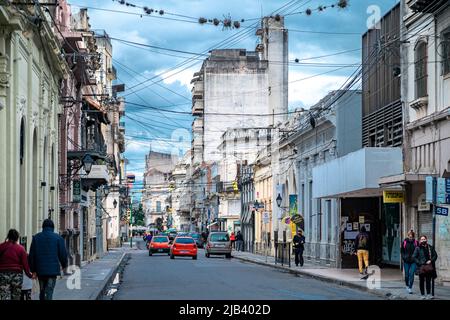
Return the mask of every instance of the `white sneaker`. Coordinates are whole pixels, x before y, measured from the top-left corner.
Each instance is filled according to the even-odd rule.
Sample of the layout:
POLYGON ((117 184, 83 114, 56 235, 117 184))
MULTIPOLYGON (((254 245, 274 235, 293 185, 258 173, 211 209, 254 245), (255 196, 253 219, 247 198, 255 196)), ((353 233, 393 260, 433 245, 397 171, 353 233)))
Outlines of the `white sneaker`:
POLYGON ((412 294, 413 293, 411 288, 408 288, 407 290, 409 294, 412 294))
POLYGON ((424 300, 426 299, 426 296, 425 295, 421 295, 421 299, 424 300))
POLYGON ((427 294, 426 297, 427 300, 430 300, 431 299, 431 295, 427 294))

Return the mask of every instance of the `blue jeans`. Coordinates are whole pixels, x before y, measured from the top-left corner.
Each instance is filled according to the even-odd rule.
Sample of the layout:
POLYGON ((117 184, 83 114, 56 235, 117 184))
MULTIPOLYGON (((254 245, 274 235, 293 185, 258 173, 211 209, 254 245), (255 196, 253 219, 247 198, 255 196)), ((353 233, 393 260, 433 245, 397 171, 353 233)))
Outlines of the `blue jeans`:
POLYGON ((416 268, 416 264, 414 263, 404 263, 405 278, 405 282, 406 286, 412 289, 414 281, 415 272, 416 268))
POLYGON ((48 277, 44 276, 42 277, 38 277, 40 288, 40 300, 52 300, 53 298, 53 293, 56 283, 56 276, 54 277, 48 277))

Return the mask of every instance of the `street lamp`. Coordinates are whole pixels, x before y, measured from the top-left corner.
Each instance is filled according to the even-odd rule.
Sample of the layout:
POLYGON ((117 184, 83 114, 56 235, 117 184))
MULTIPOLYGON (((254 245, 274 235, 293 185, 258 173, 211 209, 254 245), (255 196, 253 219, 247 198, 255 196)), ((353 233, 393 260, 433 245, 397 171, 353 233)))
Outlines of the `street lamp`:
POLYGON ((87 155, 83 158, 82 162, 84 167, 85 172, 89 175, 90 171, 91 173, 92 166, 94 162, 93 158, 89 155, 87 155))
POLYGON ((110 190, 109 185, 108 187, 107 185, 103 187, 103 192, 106 198, 108 195, 110 190))
POLYGON ((277 199, 276 197, 276 202, 279 208, 281 208, 282 200, 282 198, 280 194, 279 193, 277 199))

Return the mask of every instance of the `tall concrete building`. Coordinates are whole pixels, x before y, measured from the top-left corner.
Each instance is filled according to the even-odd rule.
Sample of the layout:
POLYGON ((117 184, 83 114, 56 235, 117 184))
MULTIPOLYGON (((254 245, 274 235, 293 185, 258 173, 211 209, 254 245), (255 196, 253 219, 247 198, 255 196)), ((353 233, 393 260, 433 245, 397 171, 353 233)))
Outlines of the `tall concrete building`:
MULTIPOLYGON (((191 154, 192 170, 193 174, 191 178, 193 182, 201 178, 196 169, 211 161, 218 161, 223 158, 218 149, 222 136, 228 129, 251 128, 259 127, 266 128, 283 121, 287 118, 288 104, 288 36, 287 31, 284 27, 284 17, 263 17, 261 24, 261 28, 256 31, 261 40, 254 51, 248 51, 244 49, 216 49, 211 51, 209 56, 204 62, 200 71, 195 74, 192 83, 193 104, 192 113, 195 118, 192 125, 193 137, 191 154)), ((203 214, 205 209, 203 205, 198 206, 193 207, 194 216, 203 214)))

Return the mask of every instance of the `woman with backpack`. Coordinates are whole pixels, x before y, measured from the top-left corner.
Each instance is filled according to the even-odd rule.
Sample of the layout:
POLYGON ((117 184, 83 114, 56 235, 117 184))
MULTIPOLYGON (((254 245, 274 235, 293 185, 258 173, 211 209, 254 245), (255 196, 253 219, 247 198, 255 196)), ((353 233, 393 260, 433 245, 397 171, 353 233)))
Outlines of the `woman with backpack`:
POLYGON ((421 293, 422 299, 432 299, 435 297, 431 295, 431 281, 437 277, 435 265, 435 261, 437 260, 437 254, 433 246, 429 245, 427 242, 427 237, 424 235, 420 237, 419 246, 415 248, 413 258, 419 270, 420 289, 421 293), (426 283, 426 288, 427 296, 425 296, 425 291, 424 286, 426 283))
POLYGON ((415 250, 419 245, 418 241, 415 238, 415 234, 413 230, 408 231, 408 237, 404 240, 401 246, 401 255, 403 262, 404 269, 405 275, 405 279, 406 289, 409 294, 413 294, 412 290, 416 268, 416 264, 413 257, 415 250))

